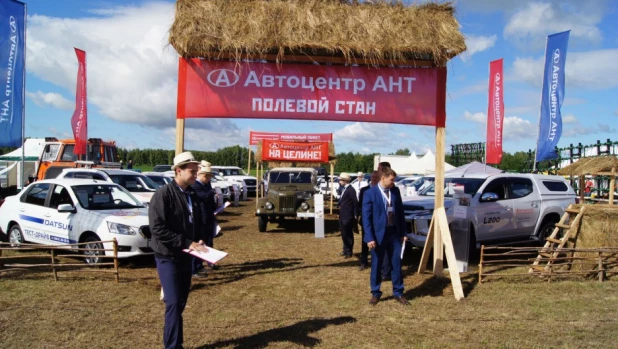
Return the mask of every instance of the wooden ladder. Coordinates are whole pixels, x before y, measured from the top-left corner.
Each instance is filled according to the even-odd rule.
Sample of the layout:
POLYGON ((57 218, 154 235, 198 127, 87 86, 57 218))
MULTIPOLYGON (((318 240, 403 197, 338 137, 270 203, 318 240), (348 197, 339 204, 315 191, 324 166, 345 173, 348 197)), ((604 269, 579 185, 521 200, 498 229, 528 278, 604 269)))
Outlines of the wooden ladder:
POLYGON ((546 238, 546 241, 544 246, 539 253, 536 259, 529 270, 529 274, 538 271, 545 272, 549 271, 554 260, 559 256, 562 250, 571 237, 576 237, 579 230, 580 222, 585 210, 585 205, 582 205, 580 209, 575 208, 571 203, 566 210, 560 221, 555 224, 555 228, 550 236, 546 238), (544 259, 548 259, 547 265, 540 265, 540 262, 544 259), (565 230, 561 237, 559 237, 560 230, 565 230))

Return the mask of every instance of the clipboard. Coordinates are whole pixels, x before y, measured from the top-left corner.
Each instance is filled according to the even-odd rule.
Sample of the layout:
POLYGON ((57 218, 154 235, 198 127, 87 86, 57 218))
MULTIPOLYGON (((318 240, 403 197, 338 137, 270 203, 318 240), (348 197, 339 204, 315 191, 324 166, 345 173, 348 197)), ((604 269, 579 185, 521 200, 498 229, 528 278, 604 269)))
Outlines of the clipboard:
POLYGON ((188 253, 194 256, 210 263, 215 264, 222 259, 226 257, 228 253, 215 249, 211 247, 207 247, 208 251, 206 253, 194 250, 184 249, 183 252, 188 253))

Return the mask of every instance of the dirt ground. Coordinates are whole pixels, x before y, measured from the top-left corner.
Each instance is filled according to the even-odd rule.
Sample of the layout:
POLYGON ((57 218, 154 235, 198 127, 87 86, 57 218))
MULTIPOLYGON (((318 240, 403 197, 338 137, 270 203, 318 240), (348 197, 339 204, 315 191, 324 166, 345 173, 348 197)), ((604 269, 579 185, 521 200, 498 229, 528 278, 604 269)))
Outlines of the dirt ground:
MULTIPOLYGON (((382 284, 383 300, 375 306, 370 306, 369 270, 359 271, 360 235, 355 235, 354 257, 346 260, 339 256, 342 244, 335 215, 327 218, 325 239, 314 238, 312 220, 298 220, 270 224, 266 233, 258 233, 254 200, 228 210, 219 218, 224 234, 215 240, 215 247, 229 253, 217 271, 211 271, 207 278, 194 281, 184 317, 185 348, 286 348, 309 347, 334 348, 615 348, 618 335, 618 286, 613 280, 602 283, 590 279, 568 280, 549 283, 534 278, 493 280, 479 285, 476 273, 461 274, 467 299, 455 302, 449 280, 416 273, 421 250, 408 248, 403 262, 405 293, 412 305, 405 307, 394 301, 389 281, 382 284)), ((161 348, 164 305, 159 299, 159 285, 152 257, 121 261, 120 284, 115 283, 111 274, 72 272, 59 273, 59 281, 54 282, 50 271, 0 273, 0 348, 161 348)))

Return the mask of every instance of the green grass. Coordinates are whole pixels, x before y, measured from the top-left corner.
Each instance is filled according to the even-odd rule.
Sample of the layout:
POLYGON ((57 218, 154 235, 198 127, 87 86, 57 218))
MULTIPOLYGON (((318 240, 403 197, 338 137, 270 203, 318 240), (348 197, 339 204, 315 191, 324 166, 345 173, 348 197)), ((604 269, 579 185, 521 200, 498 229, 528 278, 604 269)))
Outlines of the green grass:
MULTIPOLYGON (((407 308, 392 300, 390 283, 382 284, 383 300, 374 307, 369 305, 369 270, 357 271, 357 258, 344 259, 338 255, 341 250, 341 239, 338 233, 336 217, 328 216, 325 239, 316 239, 312 232, 313 221, 289 221, 282 224, 269 223, 267 233, 259 233, 254 215, 255 203, 251 200, 219 217, 225 235, 215 240, 215 247, 227 251, 230 255, 222 261, 220 270, 212 272, 207 279, 194 281, 184 317, 185 348, 292 348, 313 346, 329 348, 614 348, 618 337, 618 284, 612 280, 602 283, 591 280, 569 280, 547 283, 537 278, 493 279, 478 285, 476 273, 461 274, 467 298, 459 302, 455 301, 448 279, 436 279, 429 275, 416 275, 421 250, 408 248, 404 260, 405 294, 412 304, 407 308)), ((0 275, 0 348, 161 348, 164 305, 159 300, 159 284, 151 257, 124 261, 121 266, 121 283, 115 284, 112 276, 92 273, 59 273, 59 282, 54 282, 50 271, 0 275)), ((355 252, 360 252, 360 235, 355 235, 355 252)))

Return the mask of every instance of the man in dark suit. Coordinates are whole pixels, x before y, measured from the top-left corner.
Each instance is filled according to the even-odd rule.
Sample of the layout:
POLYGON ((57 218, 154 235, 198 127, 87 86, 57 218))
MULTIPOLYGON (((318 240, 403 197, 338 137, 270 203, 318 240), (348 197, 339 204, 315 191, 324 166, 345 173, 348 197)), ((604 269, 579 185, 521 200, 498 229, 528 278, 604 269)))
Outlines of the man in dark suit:
MULTIPOLYGON (((202 165, 207 164, 209 166, 199 166, 196 180, 192 187, 197 197, 202 218, 202 230, 200 233, 200 239, 204 240, 206 246, 213 247, 213 241, 215 233, 215 229, 216 223, 214 213, 216 206, 215 191, 211 188, 210 180, 212 177, 212 171, 208 163, 202 160, 202 165)), ((192 268, 193 277, 206 277, 207 275, 204 270, 203 262, 201 258, 193 257, 193 270, 192 268)))
POLYGON ((370 179, 370 185, 361 188, 359 195, 359 206, 357 211, 361 217, 359 217, 362 232, 361 251, 359 270, 365 270, 368 264, 368 257, 369 249, 366 242, 364 241, 365 235, 365 231, 362 227, 362 205, 363 201, 364 193, 372 187, 378 184, 381 178, 379 171, 372 171, 370 179))
POLYGON ((343 187, 343 191, 339 203, 340 208, 339 219, 340 228, 343 244, 343 249, 340 255, 344 256, 345 259, 352 257, 353 252, 354 238, 353 231, 357 223, 356 216, 357 218, 358 201, 356 191, 350 184, 351 176, 347 173, 340 173, 339 180, 340 187, 343 187))
POLYGON ((389 258, 390 262, 393 293, 396 300, 403 305, 410 304, 403 296, 404 287, 402 274, 400 257, 402 245, 407 239, 405 232, 405 220, 401 195, 398 188, 394 187, 396 172, 389 168, 383 168, 380 182, 364 193, 362 209, 363 228, 365 235, 364 240, 372 251, 371 275, 370 280, 372 297, 369 304, 376 305, 382 296, 380 289, 382 278, 380 271, 384 258, 389 258))

